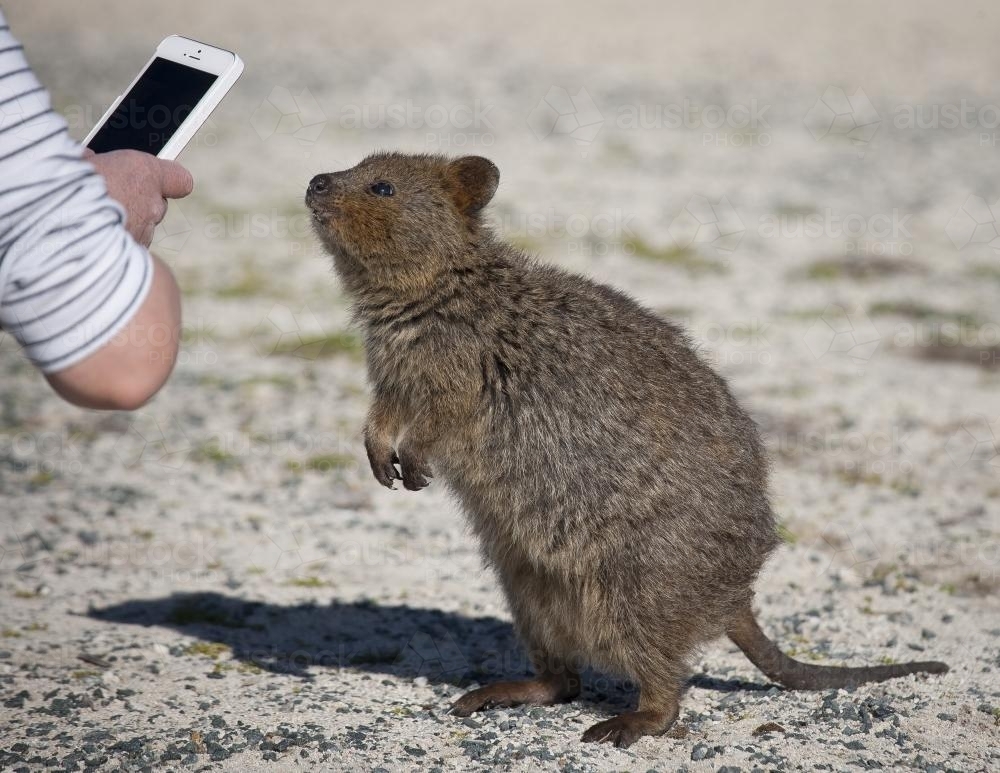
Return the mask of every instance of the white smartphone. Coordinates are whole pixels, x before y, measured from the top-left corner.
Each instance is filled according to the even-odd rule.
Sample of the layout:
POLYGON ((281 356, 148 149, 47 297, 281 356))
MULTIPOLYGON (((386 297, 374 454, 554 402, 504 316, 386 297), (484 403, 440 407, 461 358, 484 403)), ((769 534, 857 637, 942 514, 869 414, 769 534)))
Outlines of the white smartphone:
POLYGON ((122 149, 132 149, 150 153, 165 159, 175 159, 235 83, 243 71, 243 62, 235 53, 177 35, 173 35, 164 39, 158 46, 153 56, 123 94, 118 97, 83 142, 85 146, 98 153, 122 149))

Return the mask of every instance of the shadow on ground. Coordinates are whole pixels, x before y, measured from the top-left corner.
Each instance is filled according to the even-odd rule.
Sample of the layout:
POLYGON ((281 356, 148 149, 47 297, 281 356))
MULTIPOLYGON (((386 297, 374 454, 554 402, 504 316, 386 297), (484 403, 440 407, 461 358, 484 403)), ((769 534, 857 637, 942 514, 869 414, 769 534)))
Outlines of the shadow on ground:
MULTIPOLYGON (((202 640, 227 646, 236 660, 270 672, 308 678, 313 668, 348 668, 408 678, 423 676, 431 683, 459 685, 530 676, 531 666, 509 622, 492 617, 468 617, 451 612, 400 605, 379 605, 369 602, 279 605, 209 593, 177 593, 165 598, 132 601, 88 611, 90 617, 107 622, 168 627, 202 640)), ((588 672, 584 700, 628 706, 635 692, 631 683, 588 672)), ((727 692, 769 689, 769 685, 697 675, 690 680, 691 686, 727 692)))

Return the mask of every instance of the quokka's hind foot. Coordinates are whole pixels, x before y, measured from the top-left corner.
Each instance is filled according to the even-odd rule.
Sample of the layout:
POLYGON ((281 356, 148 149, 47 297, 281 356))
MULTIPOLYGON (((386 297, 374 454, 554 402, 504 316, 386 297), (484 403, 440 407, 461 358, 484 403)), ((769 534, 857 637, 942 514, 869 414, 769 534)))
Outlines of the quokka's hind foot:
POLYGON ((638 710, 624 713, 594 725, 584 733, 581 740, 585 742, 611 743, 620 748, 626 748, 645 735, 657 736, 665 732, 676 722, 679 711, 679 689, 675 688, 671 690, 656 694, 643 686, 640 697, 638 710))
POLYGON ((549 705, 573 700, 579 694, 580 688, 578 676, 569 678, 539 678, 524 680, 499 682, 468 692, 452 704, 451 713, 457 716, 466 717, 478 711, 502 707, 510 707, 527 704, 534 705, 549 705))
POLYGON ((643 735, 661 735, 673 724, 676 714, 671 718, 666 712, 635 711, 625 713, 595 724, 583 734, 582 741, 600 743, 604 742, 611 743, 620 748, 626 748, 631 745, 643 735))

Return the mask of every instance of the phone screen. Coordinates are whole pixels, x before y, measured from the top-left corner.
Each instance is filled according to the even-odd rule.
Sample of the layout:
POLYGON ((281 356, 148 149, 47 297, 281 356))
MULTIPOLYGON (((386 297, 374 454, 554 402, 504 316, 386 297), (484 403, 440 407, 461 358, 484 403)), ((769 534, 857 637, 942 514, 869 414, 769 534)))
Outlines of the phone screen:
POLYGON ((122 149, 133 149, 157 155, 216 80, 218 76, 176 62, 156 57, 87 146, 98 153, 122 149))

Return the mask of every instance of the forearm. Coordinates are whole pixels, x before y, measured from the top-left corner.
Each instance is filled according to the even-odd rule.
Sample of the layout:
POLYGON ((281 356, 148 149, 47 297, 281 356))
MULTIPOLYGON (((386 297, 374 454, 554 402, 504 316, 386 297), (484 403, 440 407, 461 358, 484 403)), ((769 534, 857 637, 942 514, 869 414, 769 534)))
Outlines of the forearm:
POLYGON ((132 410, 147 401, 165 381, 175 365, 180 329, 180 306, 177 286, 169 269, 146 251, 153 229, 165 213, 166 199, 183 197, 191 192, 191 176, 181 165, 141 153, 122 151, 82 159, 83 149, 69 137, 64 120, 52 110, 47 93, 35 77, 0 13, 0 101, 17 105, 21 111, 8 115, 0 132, 0 328, 12 335, 60 395, 80 406, 132 410))
POLYGON ((81 407, 120 410, 135 410, 147 402, 160 388, 170 375, 176 362, 181 325, 181 309, 179 289, 171 271, 162 261, 153 257, 154 274, 148 295, 129 323, 106 344, 88 357, 64 370, 45 375, 55 391, 68 401, 81 407))

